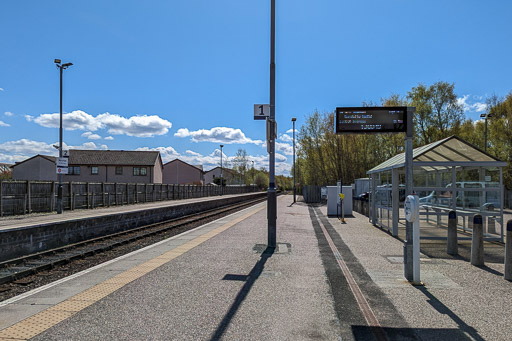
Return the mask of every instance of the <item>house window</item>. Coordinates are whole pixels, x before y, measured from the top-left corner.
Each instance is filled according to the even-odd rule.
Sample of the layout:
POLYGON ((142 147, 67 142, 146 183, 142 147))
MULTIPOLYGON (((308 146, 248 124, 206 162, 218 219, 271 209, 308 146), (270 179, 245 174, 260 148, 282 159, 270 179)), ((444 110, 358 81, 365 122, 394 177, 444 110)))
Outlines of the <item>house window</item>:
POLYGON ((121 166, 116 166, 115 169, 115 174, 118 175, 122 175, 123 173, 123 167, 121 166))
POLYGON ((94 175, 98 175, 98 167, 96 166, 92 166, 91 169, 91 174, 94 175))
POLYGON ((147 173, 147 168, 145 167, 134 167, 133 170, 133 175, 136 176, 145 176, 147 173))
POLYGON ((80 175, 80 166, 69 166, 68 169, 68 175, 80 175))

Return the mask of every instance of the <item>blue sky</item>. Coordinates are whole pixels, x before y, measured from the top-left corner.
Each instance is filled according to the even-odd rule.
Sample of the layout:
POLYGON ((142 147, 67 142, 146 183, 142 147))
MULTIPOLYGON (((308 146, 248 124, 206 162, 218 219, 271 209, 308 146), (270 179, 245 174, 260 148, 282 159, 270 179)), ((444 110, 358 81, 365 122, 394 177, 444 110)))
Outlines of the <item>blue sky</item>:
MULTIPOLYGON (((239 148, 245 148, 257 167, 268 166, 266 148, 262 143, 265 138, 265 122, 253 120, 253 103, 269 103, 270 1, 239 0, 143 1, 89 1, 64 2, 38 1, 1 1, 0 9, 0 162, 12 163, 37 154, 56 154, 51 145, 58 142, 59 73, 52 60, 58 58, 75 65, 64 72, 64 142, 72 148, 123 149, 160 149, 165 162, 177 158, 212 169, 219 161, 219 144, 223 144, 226 158, 233 157, 239 148)), ((297 117, 297 128, 314 109, 323 112, 332 111, 337 106, 359 106, 364 101, 377 102, 393 93, 404 95, 420 82, 427 85, 440 81, 452 82, 469 118, 478 119, 486 97, 494 93, 502 97, 512 90, 511 2, 466 0, 456 1, 406 1, 276 0, 276 115, 280 138, 277 145, 276 172, 288 175, 291 165, 291 117, 297 117)))

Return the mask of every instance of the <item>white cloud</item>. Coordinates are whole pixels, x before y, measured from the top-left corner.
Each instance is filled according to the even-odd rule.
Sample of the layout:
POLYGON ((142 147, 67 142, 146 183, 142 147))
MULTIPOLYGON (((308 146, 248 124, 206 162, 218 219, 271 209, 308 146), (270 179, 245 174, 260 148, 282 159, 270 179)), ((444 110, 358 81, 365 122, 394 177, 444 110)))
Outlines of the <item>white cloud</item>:
POLYGON ((108 148, 108 146, 104 144, 98 145, 93 142, 86 142, 81 145, 75 146, 68 145, 65 143, 63 143, 63 148, 66 149, 71 149, 90 150, 107 150, 108 148))
POLYGON ((195 131, 190 131, 186 128, 182 128, 177 131, 174 136, 183 138, 187 137, 191 137, 191 141, 196 142, 209 142, 231 144, 246 144, 250 143, 258 145, 262 144, 262 140, 253 140, 245 136, 245 134, 239 129, 230 128, 226 127, 215 127, 208 130, 204 129, 199 130, 195 131))
POLYGON ((93 134, 92 132, 86 132, 81 135, 83 137, 85 137, 91 140, 96 140, 101 139, 101 136, 97 134, 93 134))
POLYGON ((109 133, 118 135, 125 134, 129 136, 144 137, 152 137, 155 135, 165 135, 172 126, 171 122, 161 118, 156 115, 146 116, 148 115, 138 116, 134 116, 127 118, 116 115, 106 113, 97 116, 97 119, 108 128, 109 133))
POLYGON ((22 139, 15 141, 10 141, 0 144, 0 152, 5 153, 9 155, 24 155, 29 157, 33 156, 37 154, 46 154, 51 155, 56 154, 56 149, 53 148, 51 144, 48 144, 44 142, 34 141, 26 139, 22 139))
POLYGON ((279 136, 279 140, 283 141, 284 142, 293 142, 293 138, 290 136, 286 134, 282 134, 279 136))
MULTIPOLYGON (((16 141, 8 141, 0 144, 0 160, 7 161, 5 162, 22 161, 38 154, 54 156, 58 156, 58 149, 54 148, 53 145, 58 146, 58 142, 48 144, 45 142, 36 141, 25 139, 21 139, 16 141)), ((63 143, 63 149, 89 149, 93 150, 100 149, 104 150, 108 149, 107 145, 97 145, 93 142, 87 142, 78 146, 73 146, 63 143)))
POLYGON ((159 151, 161 155, 163 163, 164 162, 165 163, 172 160, 180 157, 180 155, 173 147, 169 146, 167 147, 158 147, 154 148, 142 147, 136 149, 136 150, 147 151, 159 151))
POLYGON ((111 136, 108 136, 103 139, 107 140, 113 140, 115 139, 111 136))
MULTIPOLYGON (((149 137, 166 134, 172 126, 171 122, 161 118, 156 115, 146 116, 148 115, 125 117, 115 114, 106 113, 98 115, 95 117, 80 110, 76 110, 72 112, 63 114, 63 127, 68 130, 84 130, 94 132, 100 129, 108 129, 108 133, 113 134, 120 135, 124 134, 129 136, 142 137, 149 137)), ((58 128, 60 125, 60 113, 54 113, 52 114, 43 114, 35 118, 29 115, 25 116, 28 122, 33 121, 42 126, 52 128, 58 128)))
POLYGON ((201 156, 201 154, 190 150, 186 150, 186 153, 193 156, 201 156))
POLYGON ((275 150, 283 153, 287 155, 293 155, 293 146, 285 143, 275 142, 275 150))
MULTIPOLYGON (((293 129, 290 129, 285 132, 288 134, 292 134, 293 133, 293 129)), ((295 129, 295 132, 298 133, 298 131, 299 130, 295 129)))
POLYGON ((2 88, 0 88, 0 91, 4 91, 4 89, 2 88))
MULTIPOLYGON (((457 104, 462 105, 463 107, 464 112, 473 112, 480 113, 485 112, 487 108, 487 104, 483 102, 475 102, 471 104, 467 103, 470 101, 470 95, 464 95, 463 97, 459 98, 457 98, 457 104)), ((481 97, 474 96, 472 97, 481 100, 481 97)))
POLYGON ((0 127, 8 127, 11 125, 9 124, 8 124, 2 121, 0 121, 0 127))
POLYGON ((7 111, 3 113, 5 114, 3 115, 10 117, 14 115, 12 112, 7 111))
POLYGON ((11 163, 20 162, 28 158, 24 155, 19 155, 17 154, 13 155, 0 153, 0 160, 3 162, 7 163, 11 163))
MULTIPOLYGON (((63 128, 67 130, 83 130, 96 131, 102 127, 102 123, 93 116, 86 113, 80 110, 77 110, 70 113, 63 113, 63 128)), ((58 128, 60 125, 60 113, 54 113, 52 114, 43 114, 37 117, 32 119, 34 122, 44 127, 54 128, 58 128)), ((26 119, 30 121, 30 119, 26 119)))

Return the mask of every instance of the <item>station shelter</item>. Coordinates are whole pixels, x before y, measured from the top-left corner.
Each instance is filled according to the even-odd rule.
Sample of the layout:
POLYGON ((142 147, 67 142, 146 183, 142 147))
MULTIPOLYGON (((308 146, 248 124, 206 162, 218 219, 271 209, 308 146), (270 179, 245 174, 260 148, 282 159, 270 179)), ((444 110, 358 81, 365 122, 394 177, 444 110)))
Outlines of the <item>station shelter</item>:
MULTIPOLYGON (((473 215, 481 214, 484 222, 484 240, 503 241, 504 235, 503 208, 504 199, 503 170, 507 163, 499 160, 456 136, 451 136, 424 146, 413 149, 413 193, 419 196, 420 208, 420 234, 422 239, 445 239, 447 235, 438 229, 447 226, 449 212, 453 210, 457 216, 457 226, 465 232, 472 232, 473 215)), ((380 164, 367 172, 371 178, 370 219, 373 224, 388 231, 394 236, 398 236, 401 227, 405 227, 405 217, 402 210, 405 199, 405 153, 395 156, 380 164)))

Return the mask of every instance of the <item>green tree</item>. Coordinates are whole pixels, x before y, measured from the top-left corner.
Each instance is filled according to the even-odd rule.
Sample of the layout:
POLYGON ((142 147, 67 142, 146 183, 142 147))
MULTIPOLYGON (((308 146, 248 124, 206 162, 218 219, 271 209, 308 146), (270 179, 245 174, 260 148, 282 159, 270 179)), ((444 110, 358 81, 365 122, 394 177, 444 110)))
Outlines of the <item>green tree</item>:
POLYGON ((463 106, 457 102, 457 97, 454 91, 454 83, 450 83, 439 81, 428 87, 420 83, 417 87, 414 87, 408 94, 411 105, 416 107, 416 112, 414 121, 416 136, 416 145, 422 145, 431 143, 438 140, 449 136, 454 133, 461 124, 464 119, 463 106))

